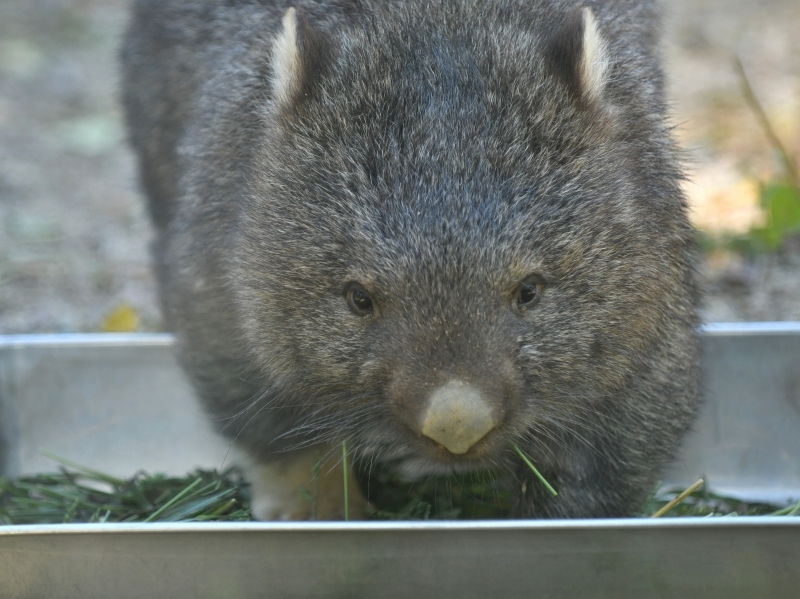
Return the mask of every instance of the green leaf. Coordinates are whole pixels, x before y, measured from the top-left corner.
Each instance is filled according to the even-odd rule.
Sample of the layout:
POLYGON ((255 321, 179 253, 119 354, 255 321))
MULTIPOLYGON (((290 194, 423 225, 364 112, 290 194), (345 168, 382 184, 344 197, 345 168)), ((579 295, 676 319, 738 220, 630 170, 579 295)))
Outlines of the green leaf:
POLYGON ((788 229, 800 227, 800 190, 792 185, 782 184, 775 184, 763 187, 761 197, 762 206, 767 210, 771 224, 777 228, 788 229))
POLYGON ((787 234, 800 229, 800 189, 792 185, 786 184, 771 184, 762 187, 760 202, 767 214, 768 222, 766 227, 752 229, 750 233, 751 237, 766 250, 773 251, 779 248, 787 234))

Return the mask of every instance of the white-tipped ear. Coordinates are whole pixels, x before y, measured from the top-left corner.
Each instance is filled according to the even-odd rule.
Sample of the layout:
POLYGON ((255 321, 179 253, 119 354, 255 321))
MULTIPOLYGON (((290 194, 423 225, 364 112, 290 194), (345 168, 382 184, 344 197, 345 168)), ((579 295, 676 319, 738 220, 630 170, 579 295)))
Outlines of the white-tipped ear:
POLYGON ((273 42, 272 55, 273 81, 273 94, 276 102, 282 104, 289 104, 300 87, 302 75, 301 60, 301 54, 298 37, 298 20, 296 8, 291 7, 286 12, 282 20, 282 30, 273 42))
POLYGON ((591 8, 582 8, 583 23, 581 61, 579 71, 581 83, 580 87, 586 98, 592 101, 599 101, 605 88, 609 66, 608 48, 599 30, 591 8))

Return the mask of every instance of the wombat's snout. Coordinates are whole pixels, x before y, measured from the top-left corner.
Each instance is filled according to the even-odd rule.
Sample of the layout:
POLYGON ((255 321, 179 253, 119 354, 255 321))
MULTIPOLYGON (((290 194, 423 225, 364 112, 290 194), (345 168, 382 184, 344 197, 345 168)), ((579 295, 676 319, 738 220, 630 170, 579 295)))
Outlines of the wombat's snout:
POLYGON ((430 395, 428 407, 422 418, 422 434, 441 444, 453 454, 464 454, 497 425, 491 408, 478 388, 465 382, 454 380, 439 387, 430 395))

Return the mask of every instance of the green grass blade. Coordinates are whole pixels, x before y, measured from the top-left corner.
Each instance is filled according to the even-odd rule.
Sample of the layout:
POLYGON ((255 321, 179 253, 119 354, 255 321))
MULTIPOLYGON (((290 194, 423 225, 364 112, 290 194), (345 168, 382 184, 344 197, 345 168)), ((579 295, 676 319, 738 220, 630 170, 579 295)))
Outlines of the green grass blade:
POLYGON ((349 503, 348 472, 347 449, 346 441, 342 441, 342 446, 343 460, 342 458, 343 470, 344 496, 344 516, 346 521, 349 521, 349 503))
POLYGON ((516 452, 525 463, 532 471, 536 476, 544 485, 553 496, 557 496, 559 494, 557 492, 540 473, 533 464, 523 452, 519 449, 517 445, 512 445, 516 452))
POLYGON ((67 466, 83 473, 94 479, 105 482, 119 487, 125 484, 124 480, 106 474, 92 469, 57 455, 45 450, 41 450, 40 454, 65 466, 67 466))
POLYGON ((174 497, 160 508, 145 519, 144 522, 152 522, 161 514, 191 492, 196 486, 202 482, 202 480, 199 476, 194 482, 180 492, 174 497))

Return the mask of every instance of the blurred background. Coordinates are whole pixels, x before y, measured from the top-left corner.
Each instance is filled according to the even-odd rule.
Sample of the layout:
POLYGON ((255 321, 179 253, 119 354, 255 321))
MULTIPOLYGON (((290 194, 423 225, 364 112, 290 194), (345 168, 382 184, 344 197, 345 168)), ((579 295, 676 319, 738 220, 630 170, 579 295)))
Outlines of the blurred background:
MULTIPOLYGON (((137 184, 133 158, 127 146, 118 101, 117 51, 126 20, 126 0, 0 0, 0 334, 37 332, 150 331, 161 329, 154 282, 149 267, 150 226, 137 184)), ((708 293, 705 309, 706 320, 800 320, 800 197, 796 171, 800 148, 800 2, 796 0, 665 0, 665 55, 676 134, 686 151, 690 180, 686 183, 694 224, 700 229, 704 255, 702 273, 708 293)))

